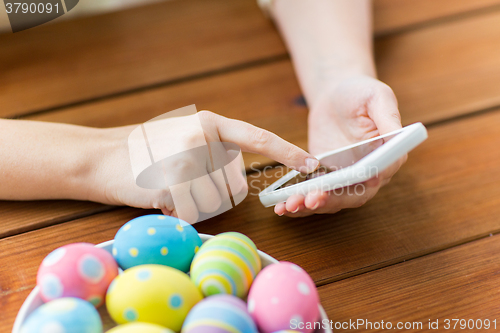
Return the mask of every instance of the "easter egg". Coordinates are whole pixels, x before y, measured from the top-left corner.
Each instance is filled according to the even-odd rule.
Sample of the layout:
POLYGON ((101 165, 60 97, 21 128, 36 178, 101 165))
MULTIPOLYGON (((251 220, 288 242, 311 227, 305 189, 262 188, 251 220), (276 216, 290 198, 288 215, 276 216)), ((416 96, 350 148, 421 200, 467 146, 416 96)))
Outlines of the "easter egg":
POLYGON ((258 333, 257 327, 247 311, 245 302, 235 296, 229 295, 215 295, 207 298, 199 303, 191 310, 186 319, 182 328, 182 333, 258 333))
POLYGON ((76 298, 60 298, 44 304, 37 308, 27 319, 21 329, 21 333, 44 333, 48 332, 53 333, 65 332, 78 333, 103 333, 102 323, 99 314, 93 305, 86 301, 76 298))
POLYGON ((220 234, 205 242, 195 256, 191 265, 191 279, 202 292, 206 296, 218 294, 228 294, 244 298, 247 294, 250 287, 255 277, 261 269, 261 261, 254 243, 246 236, 240 233, 234 232, 228 232, 220 234))
MULTIPOLYGON (((248 310, 254 320, 262 333, 270 333, 281 330, 286 330, 292 328, 291 325, 300 325, 309 322, 315 322, 319 317, 319 297, 315 284, 308 274, 301 268, 293 263, 285 262, 281 262, 267 266, 260 273, 255 280, 248 294, 248 310)), ((305 328, 302 332, 307 333, 311 332, 314 330, 305 328)))
POLYGON ((128 222, 119 229, 114 239, 112 252, 113 256, 123 270, 139 265, 148 264, 156 264, 168 266, 178 269, 184 272, 188 272, 193 258, 202 243, 197 231, 188 223, 174 217, 161 215, 146 215, 134 219, 128 222))
POLYGON ((160 265, 140 265, 126 270, 113 281, 108 290, 106 298, 106 304, 109 314, 116 323, 121 324, 132 322, 144 322, 157 324, 168 328, 179 333, 183 322, 191 308, 202 299, 202 295, 186 274, 171 267, 160 265))
POLYGON ((37 285, 40 289, 42 299, 46 302, 63 297, 76 297, 89 301, 97 307, 103 303, 106 291, 110 283, 118 274, 118 266, 110 253, 103 249, 94 247, 94 245, 86 243, 76 243, 63 246, 55 250, 45 257, 40 266, 37 275, 37 285))
POLYGON ((109 333, 175 333, 171 330, 166 328, 159 325, 148 323, 141 323, 137 322, 135 323, 130 323, 118 326, 106 332, 109 333))

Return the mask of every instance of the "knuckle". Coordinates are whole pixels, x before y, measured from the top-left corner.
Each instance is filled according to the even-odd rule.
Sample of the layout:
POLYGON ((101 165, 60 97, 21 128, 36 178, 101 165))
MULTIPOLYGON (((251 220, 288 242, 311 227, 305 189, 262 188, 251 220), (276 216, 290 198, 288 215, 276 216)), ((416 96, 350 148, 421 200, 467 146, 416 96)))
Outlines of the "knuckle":
POLYGON ((294 147, 286 147, 283 151, 283 158, 288 161, 290 161, 298 159, 300 157, 299 155, 299 151, 298 153, 296 148, 295 150, 294 147))
POLYGON ((171 200, 171 194, 168 188, 167 189, 163 189, 159 190, 158 191, 152 200, 152 207, 156 209, 164 209, 171 210, 172 208, 171 206, 170 208, 168 204, 171 200))
POLYGON ((267 145, 271 138, 271 134, 268 132, 262 129, 256 129, 256 130, 252 132, 250 138, 250 142, 254 148, 258 149, 262 149, 263 148, 267 145))
POLYGON ((189 156, 183 156, 185 157, 181 158, 172 159, 169 164, 169 169, 175 172, 186 172, 190 170, 194 167, 196 166, 196 160, 193 158, 189 156))
POLYGON ((379 93, 389 96, 395 96, 393 91, 391 87, 388 85, 382 82, 380 83, 382 84, 378 85, 377 89, 379 93))
POLYGON ((199 117, 203 120, 207 120, 215 118, 216 114, 210 111, 206 110, 202 110, 197 113, 199 117))
POLYGON ((365 196, 360 196, 356 201, 354 204, 353 208, 358 208, 366 204, 368 200, 369 199, 365 196))
POLYGON ((196 147, 201 143, 203 143, 205 140, 204 132, 200 131, 196 128, 191 128, 193 129, 187 129, 184 134, 184 144, 187 148, 192 149, 196 147))

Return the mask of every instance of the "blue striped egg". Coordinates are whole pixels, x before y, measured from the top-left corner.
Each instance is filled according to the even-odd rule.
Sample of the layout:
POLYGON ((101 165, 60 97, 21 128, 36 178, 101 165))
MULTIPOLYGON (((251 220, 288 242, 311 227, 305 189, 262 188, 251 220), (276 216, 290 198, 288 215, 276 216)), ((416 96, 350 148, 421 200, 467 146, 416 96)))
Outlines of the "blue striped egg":
POLYGON ((246 303, 234 296, 228 295, 215 295, 207 298, 195 305, 186 318, 182 328, 182 333, 258 333, 256 326, 246 309, 246 303))
POLYGON ((138 217, 128 222, 119 229, 115 237, 112 252, 113 256, 123 270, 136 266, 146 264, 156 264, 173 267, 184 272, 188 272, 190 267, 191 262, 195 254, 201 246, 202 242, 196 230, 188 223, 174 217, 154 214, 138 217))
POLYGON ((242 298, 246 297, 249 289, 255 277, 261 269, 261 261, 254 243, 246 236, 240 233, 234 232, 227 232, 218 235, 211 239, 205 242, 195 256, 191 265, 191 278, 194 283, 201 291, 206 296, 218 294, 229 294, 242 298))
POLYGON ((39 307, 30 315, 21 329, 21 333, 69 332, 76 333, 103 333, 102 323, 99 314, 93 305, 88 302, 78 298, 67 297, 54 300, 44 304, 39 307))

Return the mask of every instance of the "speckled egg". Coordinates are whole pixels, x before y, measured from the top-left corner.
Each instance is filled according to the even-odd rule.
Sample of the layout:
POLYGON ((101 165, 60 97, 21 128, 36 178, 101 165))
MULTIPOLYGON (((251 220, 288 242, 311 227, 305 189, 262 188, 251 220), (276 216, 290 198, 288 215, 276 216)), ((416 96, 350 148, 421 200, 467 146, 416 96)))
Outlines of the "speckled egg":
MULTIPOLYGON (((319 298, 317 290, 313 281, 307 273, 301 268, 295 264, 287 262, 282 262, 265 267, 255 280, 250 290, 248 297, 248 310, 254 320, 258 326, 262 333, 270 333, 281 330, 286 330, 292 328, 292 325, 300 325, 300 323, 313 322, 319 318, 319 298)), ((312 332, 312 329, 303 329, 304 333, 312 332)))
POLYGON ((102 333, 103 331, 101 319, 97 311, 93 305, 86 301, 76 298, 60 298, 44 304, 39 307, 30 315, 21 329, 21 333, 62 333, 66 332, 77 333, 102 333))
POLYGON ((137 323, 130 323, 118 326, 106 332, 107 333, 175 333, 169 329, 156 324, 135 322, 137 323))
POLYGON ((110 253, 103 249, 94 247, 94 244, 82 243, 77 243, 64 246, 57 249, 50 253, 42 262, 39 268, 37 276, 37 284, 40 289, 42 299, 46 302, 63 297, 76 297, 89 301, 97 307, 103 303, 106 291, 110 283, 118 274, 118 266, 110 253))
POLYGON ((188 272, 190 267, 191 262, 195 254, 201 246, 202 242, 197 232, 190 224, 177 218, 163 215, 146 215, 134 219, 128 222, 120 228, 115 237, 112 252, 114 257, 123 270, 139 265, 148 264, 156 264, 168 266, 178 269, 184 272, 188 272))
POLYGON ((195 256, 191 265, 191 279, 202 292, 206 296, 218 294, 228 294, 237 296, 241 298, 245 298, 255 277, 261 269, 261 261, 254 243, 246 236, 240 233, 234 232, 228 232, 220 234, 213 238, 205 242, 195 256))
POLYGON ((257 327, 247 311, 246 303, 234 296, 230 295, 215 295, 207 298, 200 302, 191 310, 186 319, 182 328, 182 333, 258 333, 257 327))
POLYGON ((115 279, 110 286, 106 298, 106 305, 109 313, 113 320, 119 324, 123 324, 137 321, 157 324, 168 328, 174 331, 179 332, 186 317, 191 308, 202 299, 202 295, 186 274, 176 269, 161 265, 141 265, 129 269, 115 279))

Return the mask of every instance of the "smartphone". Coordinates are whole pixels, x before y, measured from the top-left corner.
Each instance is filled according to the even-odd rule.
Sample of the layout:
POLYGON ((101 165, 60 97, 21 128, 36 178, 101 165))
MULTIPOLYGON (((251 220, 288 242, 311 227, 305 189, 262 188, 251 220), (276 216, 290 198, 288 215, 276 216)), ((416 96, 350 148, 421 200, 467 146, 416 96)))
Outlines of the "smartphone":
POLYGON ((265 207, 273 206, 281 202, 285 202, 289 196, 296 194, 305 195, 313 190, 330 191, 364 182, 376 176, 421 143, 428 137, 426 129, 422 123, 414 123, 403 128, 380 136, 316 156, 320 162, 320 166, 315 172, 308 174, 303 174, 297 171, 290 172, 259 193, 259 199, 265 207))

